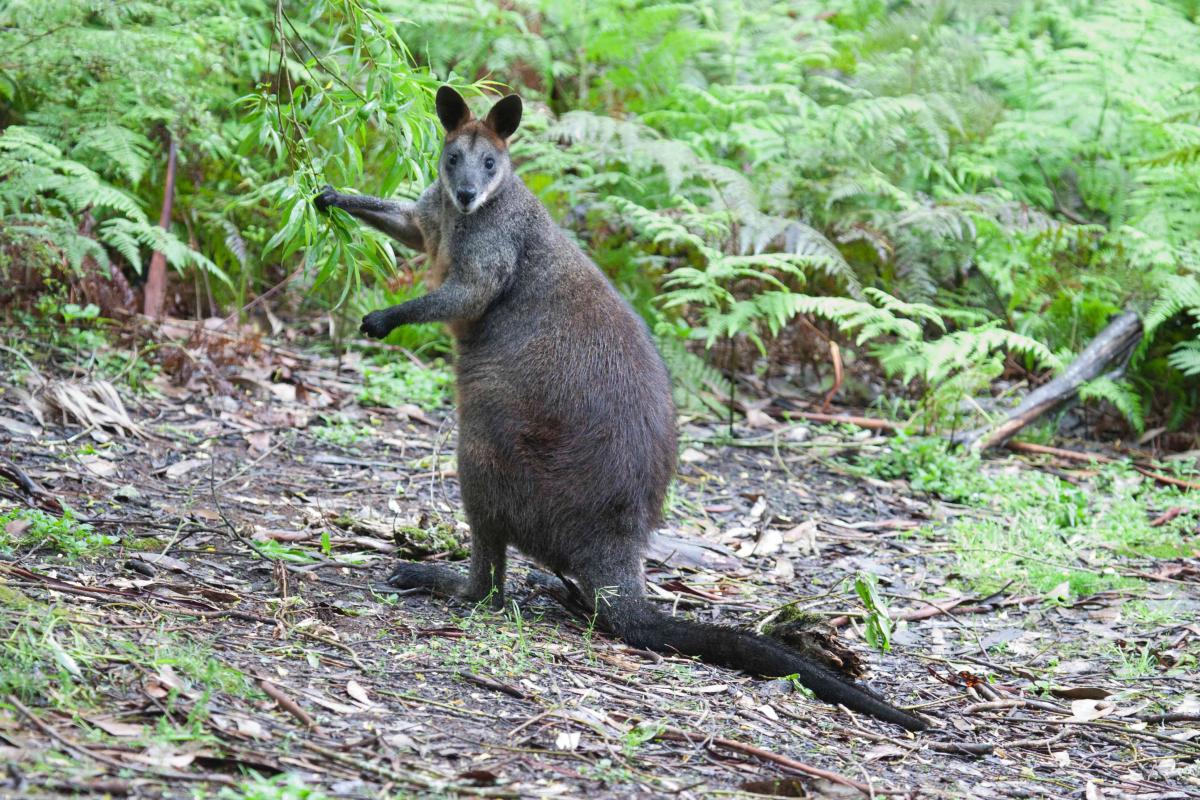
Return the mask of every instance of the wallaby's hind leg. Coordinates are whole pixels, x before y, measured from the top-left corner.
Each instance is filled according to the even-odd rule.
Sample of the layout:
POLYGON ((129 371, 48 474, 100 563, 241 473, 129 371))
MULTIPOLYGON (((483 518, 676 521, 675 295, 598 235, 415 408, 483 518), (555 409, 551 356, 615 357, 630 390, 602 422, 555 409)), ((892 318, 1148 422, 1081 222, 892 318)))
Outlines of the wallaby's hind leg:
POLYGON ((662 649, 655 632, 651 628, 651 620, 643 613, 649 603, 645 598, 644 565, 641 557, 631 547, 628 553, 611 553, 607 560, 587 559, 581 568, 572 571, 579 585, 579 591, 592 607, 599 623, 635 648, 648 649, 662 649))
POLYGON ((473 531, 471 559, 468 576, 455 569, 444 565, 413 562, 403 562, 397 565, 387 580, 388 585, 403 589, 421 589, 444 597, 455 597, 474 603, 488 600, 492 608, 501 608, 504 603, 504 583, 506 568, 506 539, 503 535, 478 528, 473 531))

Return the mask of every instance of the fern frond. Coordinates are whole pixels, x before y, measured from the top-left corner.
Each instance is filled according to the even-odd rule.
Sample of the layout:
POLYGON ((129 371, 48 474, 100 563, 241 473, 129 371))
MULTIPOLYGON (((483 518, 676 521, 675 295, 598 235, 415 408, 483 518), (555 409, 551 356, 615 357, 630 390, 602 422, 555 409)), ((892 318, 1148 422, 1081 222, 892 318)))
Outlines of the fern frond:
POLYGON ((1153 305, 1143 320, 1147 340, 1163 323, 1181 313, 1188 312, 1200 321, 1200 278, 1194 275, 1172 275, 1167 278, 1153 305))
POLYGON ((1078 393, 1081 400, 1103 400, 1109 402, 1129 423, 1140 434, 1144 429, 1144 417, 1141 397, 1132 385, 1126 380, 1116 381, 1107 377, 1100 377, 1083 384, 1079 389, 1078 393))

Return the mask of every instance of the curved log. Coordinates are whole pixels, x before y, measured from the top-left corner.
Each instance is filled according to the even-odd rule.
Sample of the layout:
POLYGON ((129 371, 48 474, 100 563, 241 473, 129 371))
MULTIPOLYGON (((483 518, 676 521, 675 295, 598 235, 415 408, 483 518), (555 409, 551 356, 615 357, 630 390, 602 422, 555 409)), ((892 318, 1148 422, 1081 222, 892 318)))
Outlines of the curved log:
POLYGON ((1003 443, 1035 420, 1074 398, 1082 385, 1109 372, 1109 366, 1115 362, 1121 362, 1118 371, 1143 337, 1143 328, 1140 317, 1135 312, 1125 312, 1114 318, 1071 363, 1061 375, 1029 393, 1017 407, 1010 412, 1002 422, 990 428, 984 428, 965 435, 961 440, 974 450, 980 452, 1003 443))

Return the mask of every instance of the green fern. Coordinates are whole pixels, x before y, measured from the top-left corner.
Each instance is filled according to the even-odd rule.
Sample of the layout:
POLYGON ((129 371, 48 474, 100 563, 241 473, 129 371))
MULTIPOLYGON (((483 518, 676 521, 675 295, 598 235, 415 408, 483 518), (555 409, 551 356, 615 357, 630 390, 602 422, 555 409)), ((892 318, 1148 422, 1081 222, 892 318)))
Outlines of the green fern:
POLYGON ((1103 400, 1109 402, 1129 423, 1140 434, 1144 429, 1144 414, 1141 398, 1136 389, 1126 380, 1117 380, 1107 377, 1101 377, 1092 380, 1081 386, 1078 393, 1081 400, 1103 400))

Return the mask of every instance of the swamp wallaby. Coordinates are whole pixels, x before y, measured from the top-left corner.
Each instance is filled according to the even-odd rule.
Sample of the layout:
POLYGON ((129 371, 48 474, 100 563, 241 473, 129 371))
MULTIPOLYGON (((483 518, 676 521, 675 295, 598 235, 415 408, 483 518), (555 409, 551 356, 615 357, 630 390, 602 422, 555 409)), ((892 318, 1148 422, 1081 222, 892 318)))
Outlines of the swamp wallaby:
POLYGON ((429 256, 428 294, 364 317, 361 331, 379 339, 401 324, 436 321, 448 322, 457 342, 458 471, 464 508, 471 527, 472 553, 468 576, 443 565, 403 562, 389 578, 389 584, 499 605, 503 599, 507 545, 514 546, 559 575, 574 579, 604 624, 632 646, 687 655, 766 676, 796 676, 821 699, 918 731, 927 723, 770 638, 735 629, 679 619, 658 611, 644 595, 643 552, 657 524, 676 461, 676 433, 670 380, 644 324, 587 256, 556 226, 545 209, 514 173, 506 142, 519 125, 523 104, 515 94, 498 101, 483 120, 474 119, 463 98, 450 87, 439 89, 435 104, 446 134, 437 180, 414 203, 340 194, 327 187, 316 200, 319 207, 335 206, 429 256))

